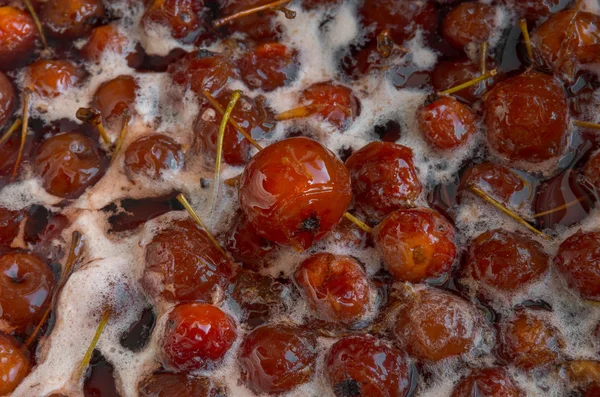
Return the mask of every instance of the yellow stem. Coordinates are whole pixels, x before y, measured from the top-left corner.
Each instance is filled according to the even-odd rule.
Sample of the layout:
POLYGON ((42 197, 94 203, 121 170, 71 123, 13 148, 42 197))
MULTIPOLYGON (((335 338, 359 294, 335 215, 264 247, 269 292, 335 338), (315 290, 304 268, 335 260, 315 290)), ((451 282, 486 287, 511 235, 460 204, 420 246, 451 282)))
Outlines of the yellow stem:
POLYGON ((222 160, 222 156, 224 137, 228 121, 235 106, 241 96, 241 91, 237 90, 233 92, 227 107, 223 115, 220 125, 217 139, 215 171, 214 186, 218 185, 220 176, 221 164, 222 160))
POLYGON ((131 119, 131 115, 128 109, 125 109, 123 116, 123 122, 120 134, 114 151, 109 165, 112 165, 116 159, 120 151, 128 129, 128 125, 131 119))
POLYGON ((47 42, 43 29, 42 25, 34 8, 30 0, 24 0, 24 2, 33 20, 40 35, 40 37, 42 41, 44 49, 47 50, 48 48, 47 42))
MULTIPOLYGON (((234 119, 230 117, 228 121, 230 122, 235 129, 239 132, 255 147, 259 150, 263 149, 261 145, 256 142, 249 133, 242 128, 234 119)), ((225 111, 212 95, 206 90, 203 90, 203 94, 219 114, 222 116, 224 115, 225 111)))
POLYGON ((283 112, 276 115, 275 118, 276 121, 283 121, 293 119, 308 117, 322 110, 326 109, 328 105, 324 104, 308 104, 310 105, 303 106, 289 110, 283 112))
POLYGON ((534 215, 535 218, 542 217, 542 216, 557 212, 561 210, 566 209, 584 201, 587 197, 583 196, 579 198, 571 201, 567 203, 549 210, 538 213, 534 215))
POLYGON ((190 204, 186 197, 181 193, 177 195, 177 199, 184 207, 197 224, 206 232, 209 238, 215 247, 224 255, 226 255, 226 252, 217 241, 214 237, 209 231, 190 204))
POLYGON ((102 121, 102 117, 100 111, 96 109, 92 108, 82 108, 77 109, 76 118, 81 121, 92 125, 97 128, 103 140, 106 144, 110 144, 111 142, 104 128, 102 121))
POLYGON ((23 94, 23 104, 22 117, 23 121, 21 127, 21 140, 19 149, 16 161, 14 166, 13 171, 11 178, 11 182, 15 180, 16 178, 23 154, 26 140, 28 125, 28 120, 30 104, 31 91, 27 89, 24 89, 23 94))
POLYGON ((213 27, 218 28, 237 19, 250 15, 263 11, 271 9, 275 9, 279 6, 287 4, 293 0, 279 0, 271 3, 255 7, 245 10, 239 12, 222 18, 217 19, 213 21, 213 27))
POLYGON ((585 128, 596 129, 600 130, 600 124, 582 121, 576 120, 574 120, 573 123, 576 126, 585 128))
POLYGON ((106 308, 103 313, 93 338, 79 366, 77 379, 80 379, 84 372, 87 368, 91 359, 93 352, 95 349, 102 333, 110 317, 111 313, 111 308, 106 308))
POLYGON ((68 258, 63 270, 62 269, 61 277, 53 292, 51 301, 34 331, 27 340, 24 347, 28 350, 36 338, 41 328, 46 321, 51 311, 56 305, 59 294, 72 272, 72 268, 78 257, 81 238, 80 232, 74 231, 72 235, 71 245, 68 258))
POLYGON ((17 118, 10 127, 7 131, 0 139, 0 146, 3 145, 22 124, 21 118, 17 118))
POLYGON ((527 25, 527 22, 525 18, 521 18, 520 20, 519 18, 519 26, 523 36, 528 56, 530 61, 533 62, 533 52, 532 45, 527 25))
POLYGON ((450 95, 459 91, 466 88, 470 87, 494 76, 497 74, 497 70, 493 69, 485 73, 478 77, 466 82, 459 85, 438 93, 438 95, 450 95))
POLYGON ((344 212, 344 217, 352 222, 358 227, 367 233, 372 233, 372 228, 354 216, 348 212, 344 212))
POLYGON ((471 186, 470 190, 478 196, 499 210, 507 215, 527 228, 533 232, 548 240, 552 239, 547 235, 541 231, 534 227, 525 220, 507 208, 502 204, 491 197, 479 188, 475 186, 471 186))

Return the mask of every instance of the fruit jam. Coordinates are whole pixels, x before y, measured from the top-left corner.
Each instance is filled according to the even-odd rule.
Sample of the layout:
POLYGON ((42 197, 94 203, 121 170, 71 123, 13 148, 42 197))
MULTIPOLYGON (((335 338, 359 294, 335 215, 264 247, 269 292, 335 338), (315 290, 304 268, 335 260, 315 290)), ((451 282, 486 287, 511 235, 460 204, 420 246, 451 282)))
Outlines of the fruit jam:
POLYGON ((0 0, 0 259, 0 396, 31 397, 245 397, 272 395, 291 397, 543 397, 600 396, 600 165, 600 3, 596 0, 145 0, 0 0))

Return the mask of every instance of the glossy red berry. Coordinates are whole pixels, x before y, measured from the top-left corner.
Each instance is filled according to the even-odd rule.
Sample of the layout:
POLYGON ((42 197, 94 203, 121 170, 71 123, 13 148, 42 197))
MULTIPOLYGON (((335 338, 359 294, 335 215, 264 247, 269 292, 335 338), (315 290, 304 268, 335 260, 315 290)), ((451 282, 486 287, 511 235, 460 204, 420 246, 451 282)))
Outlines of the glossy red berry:
POLYGON ((557 254, 555 258, 554 263, 559 271, 566 279, 570 287, 580 293, 583 298, 597 301, 600 300, 600 233, 596 232, 585 232, 579 231, 561 243, 557 254))
POLYGON ((568 134, 568 109, 566 95, 563 87, 555 78, 538 72, 529 71, 499 83, 492 88, 487 95, 485 103, 485 120, 489 145, 497 154, 509 160, 533 163, 539 163, 557 157, 565 151, 568 134))
POLYGON ((129 176, 134 179, 138 177, 143 176, 153 179, 159 179, 164 173, 181 169, 183 165, 183 155, 181 146, 171 138, 167 136, 158 134, 141 137, 130 144, 125 152, 124 167, 129 176))
POLYGON ((503 291, 512 291, 522 288, 526 285, 541 278, 548 270, 549 258, 540 244, 518 233, 498 229, 486 232, 475 238, 470 244, 466 261, 466 274, 480 284, 495 289, 503 291))
POLYGON ((600 42, 600 16, 587 12, 581 12, 573 10, 565 10, 552 15, 532 33, 531 39, 538 62, 553 72, 568 79, 572 79, 581 61, 587 58, 587 52, 597 52, 597 46, 600 42))
MULTIPOLYGON (((251 98, 243 95, 238 101, 229 118, 234 121, 256 140, 271 132, 275 127, 272 110, 267 107, 266 102, 262 97, 251 98)), ((198 153, 203 155, 216 153, 216 145, 222 117, 220 113, 208 102, 203 102, 193 128, 195 133, 194 149, 198 153)), ((251 157, 250 152, 252 144, 229 122, 226 127, 223 144, 223 160, 227 163, 233 165, 244 165, 251 157)), ((231 97, 231 91, 225 90, 214 97, 222 109, 226 109, 231 97)))
POLYGON ((17 387, 21 382, 29 373, 31 369, 31 365, 27 357, 13 337, 0 333, 0 395, 10 395, 17 387))
POLYGON ((35 326, 42 316, 50 301, 52 292, 54 288, 54 277, 50 268, 46 263, 33 254, 12 252, 0 255, 0 324, 3 330, 14 331, 23 331, 30 325, 35 326))
POLYGON ((97 142, 78 132, 70 132, 50 137, 45 140, 39 148, 34 159, 34 173, 41 178, 42 185, 48 193, 61 198, 74 199, 80 196, 88 187, 92 186, 103 176, 108 164, 107 158, 99 147, 97 142))
POLYGON ((369 218, 377 222, 391 212, 404 207, 410 207, 419 196, 423 189, 413 162, 413 153, 410 148, 390 142, 372 142, 355 152, 347 159, 346 164, 351 176, 355 207, 369 218))
POLYGON ((24 63, 31 57, 36 46, 36 42, 39 35, 32 18, 27 11, 9 6, 4 6, 0 8, 0 59, 2 59, 0 66, 0 70, 8 70, 20 66, 24 63))
POLYGON ((494 199, 509 207, 513 207, 521 205, 532 193, 532 187, 518 174, 514 171, 502 165, 490 162, 484 162, 470 167, 465 171, 461 177, 460 184, 460 190, 464 191, 472 187, 476 187, 494 199))
POLYGON ((206 23, 202 19, 204 14, 206 13, 204 0, 153 0, 148 2, 146 10, 140 21, 145 30, 156 30, 158 26, 163 26, 168 28, 173 38, 180 40, 184 43, 193 43, 205 28, 206 23))
POLYGON ((440 214, 433 210, 425 208, 416 208, 412 209, 398 210, 388 215, 373 231, 374 240, 387 270, 399 281, 419 282, 425 279, 438 277, 449 271, 453 264, 456 256, 455 233, 453 226, 440 214))
POLYGON ((215 306, 199 303, 184 303, 178 305, 170 312, 166 321, 161 351, 163 363, 166 368, 186 372, 201 369, 213 369, 223 358, 235 341, 237 336, 235 323, 231 317, 215 306))
POLYGON ((100 111, 105 122, 110 126, 120 128, 122 124, 122 116, 126 109, 133 113, 137 90, 140 88, 134 77, 126 75, 122 75, 103 83, 99 86, 94 94, 92 103, 94 107, 100 111))
POLYGON ((52 98, 56 97, 66 92, 67 90, 80 84, 83 79, 83 72, 75 65, 69 61, 63 60, 40 60, 28 65, 26 72, 26 86, 41 97, 52 98))
POLYGON ((246 54, 238 61, 241 77, 248 87, 265 91, 271 91, 284 86, 293 81, 296 77, 299 67, 297 51, 289 48, 283 44, 275 42, 261 44, 246 54))
POLYGON ((231 262, 214 245, 205 231, 195 224, 192 220, 187 219, 173 222, 169 227, 158 232, 146 247, 144 274, 142 280, 142 284, 148 293, 154 297, 160 296, 169 301, 197 301, 212 302, 219 299, 228 286, 232 271, 231 262))
POLYGON ((416 1, 378 0, 366 0, 359 11, 363 18, 363 22, 365 26, 374 28, 375 33, 387 29, 390 33, 391 37, 396 44, 401 45, 404 41, 412 36, 419 27, 428 33, 437 31, 438 23, 438 13, 432 1, 428 0, 415 2, 416 1))
POLYGON ((241 207, 251 224, 259 234, 268 240, 294 247, 299 250, 305 250, 336 227, 351 202, 350 176, 344 164, 330 151, 319 143, 311 139, 299 137, 279 141, 263 149, 254 156, 245 168, 240 180, 239 197, 241 207))
POLYGON ((559 331, 544 318, 541 313, 535 313, 531 311, 520 310, 501 324, 498 339, 498 352, 501 357, 522 370, 529 371, 536 369, 549 368, 560 360, 564 346, 564 342, 559 331))
POLYGON ((214 96, 218 95, 226 87, 229 82, 237 77, 238 73, 234 65, 226 56, 201 50, 187 54, 182 58, 170 64, 168 68, 168 72, 174 83, 186 89, 190 89, 203 99, 203 90, 206 90, 214 96))
POLYGON ((351 325, 363 319, 371 308, 371 292, 368 280, 364 270, 357 260, 349 256, 335 255, 327 253, 318 253, 304 260, 294 274, 295 281, 312 310, 319 319, 329 322, 351 325))
POLYGON ((502 0, 502 2, 511 7, 516 11, 518 17, 525 17, 529 21, 536 21, 550 14, 561 2, 561 0, 502 0))
POLYGON ((453 97, 449 96, 444 96, 419 108, 417 115, 420 130, 426 140, 432 147, 442 150, 448 150, 455 149, 466 144, 469 140, 477 131, 477 118, 471 109, 453 97))
POLYGON ((600 384, 592 384, 587 388, 585 392, 584 397, 595 397, 600 395, 600 384))
POLYGON ((90 32, 94 26, 104 17, 104 6, 102 0, 48 0, 44 5, 40 14, 40 18, 44 26, 44 31, 54 37, 61 39, 75 39, 83 36, 90 32))
POLYGON ((474 369, 469 375, 465 377, 457 384, 452 393, 451 397, 471 397, 475 396, 498 397, 523 397, 524 393, 514 382, 506 369, 501 367, 474 369))
POLYGON ((249 269, 258 270, 262 268, 266 265, 264 258, 276 248, 273 243, 260 236, 253 226, 248 221, 244 215, 240 214, 237 218, 228 235, 226 246, 227 252, 231 254, 234 259, 242 263, 244 267, 249 269))
POLYGON ((382 341, 368 335, 343 337, 332 346, 325 359, 325 374, 328 382, 337 397, 359 396, 404 397, 408 392, 413 374, 406 354, 382 341))
POLYGON ((316 348, 316 338, 310 333, 295 327, 284 325, 270 325, 257 328, 248 334, 241 345, 238 359, 241 369, 241 378, 248 388, 257 394, 264 393, 274 394, 287 392, 298 386, 307 382, 314 376, 317 355, 316 348))
POLYGON ((16 97, 15 91, 11 82, 4 73, 0 72, 0 129, 12 115, 15 107, 16 97))
POLYGON ((152 374, 139 384, 139 397, 178 397, 183 396, 206 397, 219 397, 225 395, 223 389, 215 384, 210 378, 201 376, 191 376, 181 373, 173 373, 164 372, 152 374))
POLYGON ((489 42, 491 37, 495 30, 496 20, 497 8, 491 5, 477 2, 464 2, 450 10, 443 19, 441 27, 441 35, 446 40, 454 47, 458 49, 462 49, 471 43, 478 44, 484 42, 489 42))
POLYGON ((129 39, 119 29, 116 25, 109 24, 94 28, 92 31, 88 40, 81 50, 84 57, 88 60, 94 62, 99 62, 107 52, 112 52, 124 56, 130 44, 129 39))
POLYGON ((481 330, 481 319, 474 306, 467 301, 448 292, 435 288, 428 287, 415 292, 401 308, 395 324, 394 331, 396 338, 411 356, 420 360, 435 362, 445 359, 469 353, 474 346, 476 340, 481 330))
POLYGON ((316 114, 319 118, 332 124, 342 130, 348 129, 360 113, 360 102, 351 89, 342 85, 330 82, 323 82, 314 84, 303 91, 301 95, 301 100, 302 106, 310 106, 316 110, 316 114))

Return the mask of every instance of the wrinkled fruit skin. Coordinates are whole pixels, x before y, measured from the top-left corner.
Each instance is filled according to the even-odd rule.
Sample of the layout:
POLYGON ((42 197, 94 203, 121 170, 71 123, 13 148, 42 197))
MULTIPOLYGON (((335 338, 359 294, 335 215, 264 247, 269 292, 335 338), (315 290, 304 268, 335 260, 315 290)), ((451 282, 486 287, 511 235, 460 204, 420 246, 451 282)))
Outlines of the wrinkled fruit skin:
POLYGON ((26 83, 28 88, 38 95, 45 98, 54 98, 65 92, 69 89, 78 85, 83 78, 83 72, 75 65, 69 61, 63 60, 40 60, 30 64, 27 68, 26 83))
POLYGON ((97 22, 104 17, 104 8, 102 0, 49 0, 43 7, 40 14, 40 18, 44 26, 44 30, 50 35, 56 38, 65 39, 75 39, 83 36, 90 32, 97 22))
POLYGON ((512 317, 508 319, 501 325, 498 340, 498 352, 501 357, 517 367, 526 371, 549 368, 560 360, 564 346, 564 342, 559 331, 550 324, 544 320, 542 316, 534 313, 521 310, 512 317))
POLYGON ((420 360, 435 362, 445 359, 469 353, 481 328, 481 319, 476 310, 468 301, 442 290, 434 288, 426 288, 415 293, 400 311, 394 329, 394 333, 397 339, 410 355, 420 360))
POLYGON ((154 29, 153 24, 169 27, 172 37, 186 43, 193 43, 203 30, 203 25, 202 16, 204 13, 204 0, 153 0, 148 6, 142 18, 141 23, 147 31, 154 29))
POLYGON ((408 209, 393 212, 374 228, 373 234, 376 245, 386 269, 399 281, 419 282, 425 279, 437 277, 449 271, 454 262, 457 250, 454 240, 455 234, 454 228, 442 215, 435 211, 427 208, 408 209))
POLYGON ((192 377, 185 374, 165 373, 157 373, 150 376, 140 383, 139 388, 139 393, 140 397, 176 397, 180 396, 207 397, 225 397, 226 395, 220 387, 214 385, 210 378, 199 376, 192 377))
POLYGON ((493 6, 476 2, 465 2, 452 9, 444 18, 442 23, 441 30, 442 36, 454 47, 458 49, 462 49, 470 43, 481 43, 489 40, 495 28, 495 22, 497 9, 493 6))
POLYGON ((141 281, 146 291, 153 297, 161 297, 169 301, 176 302, 197 301, 212 302, 220 298, 227 287, 233 271, 231 263, 214 245, 205 231, 198 226, 190 219, 173 222, 169 228, 163 230, 156 234, 146 248, 144 274, 141 281))
POLYGON ((390 142, 372 142, 355 152, 347 159, 346 164, 351 176, 355 207, 370 219, 379 222, 392 211, 405 207, 410 207, 419 196, 423 189, 413 162, 413 153, 410 148, 390 142))
POLYGON ((199 303, 184 303, 175 307, 169 314, 165 326, 165 331, 162 346, 162 357, 165 367, 178 371, 189 371, 201 369, 212 369, 216 367, 233 344, 237 336, 235 321, 228 315, 215 306, 199 303))
POLYGON ((15 91, 10 81, 4 73, 0 72, 0 129, 12 115, 15 107, 16 97, 15 91))
POLYGON ((583 298, 596 301, 600 301, 600 233, 596 232, 590 232, 586 233, 579 231, 561 243, 557 254, 555 258, 554 263, 559 271, 567 281, 570 287, 580 293, 583 298))
POLYGON ((171 138, 167 136, 158 134, 144 136, 128 146, 125 155, 124 163, 126 171, 134 179, 139 176, 145 176, 155 180, 160 178, 164 172, 180 170, 183 166, 183 155, 181 146, 171 138))
POLYGON ((132 113, 134 112, 134 104, 136 97, 136 93, 139 88, 137 81, 134 77, 126 75, 122 75, 105 82, 100 85, 96 91, 93 98, 93 104, 96 109, 100 110, 105 123, 112 124, 117 128, 121 128, 122 124, 122 116, 127 109, 132 113))
POLYGON ((271 91, 284 86, 290 83, 295 79, 299 69, 298 56, 297 51, 290 49, 283 44, 273 42, 261 44, 253 50, 242 57, 238 63, 240 70, 241 77, 248 86, 254 89, 261 89, 266 92, 271 91))
POLYGON ((294 276, 296 283, 306 298, 317 317, 325 321, 336 323, 352 324, 358 321, 366 314, 370 307, 370 287, 365 273, 358 261, 349 256, 335 255, 327 253, 318 253, 303 261, 294 276))
POLYGON ((9 395, 21 382, 29 373, 31 369, 31 365, 18 343, 13 337, 0 333, 0 395, 9 395))
POLYGON ((547 271, 549 264, 549 258, 540 244, 518 233, 498 229, 482 233, 471 242, 467 256, 466 264, 467 274, 480 284, 503 291, 513 291, 521 288, 529 283, 542 277, 547 271))
POLYGON ((566 95, 563 87, 555 78, 541 73, 530 71, 499 83, 493 87, 489 93, 485 102, 485 120, 489 145, 498 155, 509 160, 533 163, 537 163, 554 158, 562 154, 566 147, 568 129, 568 107, 566 95))
POLYGON ((396 397, 404 397, 410 388, 410 383, 412 375, 407 355, 403 352, 371 336, 366 335, 345 337, 336 342, 331 348, 325 359, 325 372, 327 380, 337 397, 360 396, 396 397))
POLYGON ((268 240, 285 245, 290 245, 299 250, 305 250, 337 226, 350 204, 352 198, 350 176, 344 164, 330 151, 314 140, 300 137, 282 140, 268 146, 255 155, 245 168, 240 180, 239 197, 241 207, 249 221, 259 234, 268 240))
POLYGON ((445 96, 434 101, 419 108, 417 115, 420 130, 427 142, 433 147, 440 150, 448 150, 455 149, 467 143, 469 139, 476 133, 476 126, 477 120, 475 115, 471 109, 454 98, 449 96, 445 96))
POLYGON ((522 196, 531 194, 524 190, 528 187, 521 176, 510 169, 502 165, 489 162, 474 165, 468 168, 461 177, 460 184, 460 190, 463 191, 475 186, 494 199, 509 207, 512 206, 511 201, 522 201, 522 196))
POLYGON ((358 116, 360 112, 360 101, 354 94, 352 90, 348 87, 330 82, 323 82, 312 85, 302 92, 301 98, 302 104, 316 107, 318 109, 317 113, 320 118, 334 125, 342 131, 350 127, 351 125, 358 116))
POLYGON ((22 65, 33 53, 39 35, 32 18, 27 11, 8 6, 0 7, 0 58, 2 61, 0 64, 0 70, 8 70, 22 65))
POLYGON ((241 378, 248 388, 257 394, 264 393, 276 394, 286 392, 308 381, 313 377, 315 370, 317 353, 315 336, 308 332, 294 327, 279 324, 259 327, 248 334, 241 345, 238 359, 241 369, 241 378))

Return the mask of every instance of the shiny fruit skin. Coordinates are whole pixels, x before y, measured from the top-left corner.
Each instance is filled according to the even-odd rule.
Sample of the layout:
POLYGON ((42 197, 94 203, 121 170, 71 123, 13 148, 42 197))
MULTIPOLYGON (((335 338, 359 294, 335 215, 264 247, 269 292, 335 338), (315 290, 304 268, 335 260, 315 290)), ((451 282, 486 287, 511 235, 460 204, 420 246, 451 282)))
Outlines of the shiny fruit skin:
POLYGON ((481 320, 474 306, 467 301, 448 292, 435 288, 429 287, 414 293, 400 310, 394 329, 394 333, 397 339, 409 355, 423 361, 435 362, 469 353, 481 328, 481 320))
POLYGON ((8 335, 2 334, 0 332, 0 395, 10 395, 10 393, 16 389, 21 382, 29 373, 31 369, 31 365, 28 359, 23 352, 15 339, 8 335))
POLYGON ((9 70, 22 65, 25 62, 32 56, 39 35, 32 18, 27 11, 8 6, 0 7, 0 58, 2 61, 0 64, 0 70, 9 70))
POLYGON ((550 14, 554 8, 560 4, 562 0, 502 0, 502 2, 509 6, 514 7, 518 17, 525 17, 529 21, 533 22, 550 14))
POLYGON ((276 248, 274 244, 260 236, 244 215, 239 215, 230 231, 227 238, 226 248, 227 252, 231 254, 234 259, 242 263, 246 269, 259 270, 265 266, 265 257, 276 248))
POLYGON ((489 41, 495 28, 495 24, 497 9, 492 5, 475 2, 465 2, 453 8, 443 19, 441 29, 441 35, 454 47, 458 49, 462 49, 470 43, 480 43, 489 41))
POLYGON ((61 198, 74 199, 80 196, 89 187, 94 185, 104 174, 108 164, 107 158, 98 146, 97 142, 78 132, 70 132, 50 137, 45 140, 39 148, 34 159, 34 172, 42 179, 42 185, 48 193, 61 198))
POLYGON ((3 329, 22 331, 30 325, 36 325, 50 301, 55 281, 51 269, 46 263, 36 256, 28 253, 11 252, 0 255, 0 324, 6 325, 3 329))
MULTIPOLYGON (((276 21, 277 12, 273 10, 267 10, 245 16, 223 26, 222 30, 231 33, 239 32, 245 34, 247 38, 256 42, 263 42, 276 41, 280 35, 280 28, 276 21)), ((274 0, 218 0, 219 6, 218 17, 224 17, 259 6, 271 3, 274 0)))
POLYGON ((204 0, 153 0, 149 4, 142 18, 141 23, 145 30, 152 29, 154 24, 168 27, 173 38, 180 40, 184 43, 193 43, 202 31, 203 27, 202 15, 204 14, 205 5, 204 0))
POLYGON ((504 360, 525 371, 548 368, 559 362, 564 346, 564 342, 559 331, 541 316, 530 311, 520 310, 514 315, 507 319, 501 324, 498 336, 498 353, 504 360))
POLYGON ((566 95, 563 87, 555 78, 538 72, 529 71, 499 83, 488 92, 485 103, 485 122, 487 129, 488 142, 493 151, 507 160, 534 163, 539 163, 557 157, 565 151, 568 133, 568 108, 566 95))
MULTIPOLYGON (((435 91, 438 92, 451 88, 463 83, 471 80, 479 76, 481 72, 481 68, 479 64, 474 63, 468 59, 463 59, 459 60, 443 60, 438 63, 432 73, 432 85, 435 91)), ((456 92, 453 96, 459 98, 464 101, 471 103, 479 100, 484 92, 484 83, 480 83, 456 92)), ((488 70, 493 69, 495 65, 492 63, 488 63, 488 70)), ((490 86, 494 79, 488 79, 487 81, 490 86)))
POLYGON ((299 68, 297 51, 288 48, 286 45, 275 42, 261 44, 246 54, 238 61, 241 77, 248 87, 255 89, 261 89, 266 92, 272 91, 288 84, 295 79, 299 68))
POLYGON ((38 95, 44 98, 54 98, 64 93, 69 89, 78 85, 83 79, 83 74, 81 70, 70 61, 62 60, 39 60, 27 66, 26 77, 26 86, 38 95))
POLYGON ((425 208, 416 208, 398 210, 391 213, 378 225, 373 230, 374 241, 386 268, 394 277, 398 281, 418 282, 428 278, 435 278, 449 271, 455 260, 457 249, 454 241, 455 237, 454 227, 440 214, 433 210, 425 208))
POLYGON ((153 297, 160 297, 172 302, 200 301, 212 303, 215 298, 215 294, 220 295, 226 290, 233 271, 229 259, 222 254, 213 244, 205 231, 198 226, 190 219, 173 221, 170 226, 156 234, 146 248, 144 274, 141 281, 144 288, 153 297))
MULTIPOLYGON (((263 136, 270 133, 275 127, 272 111, 266 106, 266 102, 263 97, 251 98, 243 95, 236 104, 230 116, 241 127, 255 139, 259 139, 263 136)), ((195 133, 194 148, 197 153, 203 156, 216 153, 216 145, 222 116, 207 102, 203 102, 193 128, 195 133)), ((251 157, 250 152, 252 144, 234 127, 229 122, 225 130, 223 145, 223 160, 229 165, 245 165, 251 157)), ((220 104, 222 109, 226 109, 232 94, 229 90, 224 90, 213 98, 220 104)))
POLYGON ((145 176, 155 180, 160 179, 161 175, 165 172, 181 169, 183 165, 183 155, 181 146, 171 138, 167 136, 158 134, 153 134, 138 139, 130 144, 125 152, 124 166, 127 173, 134 179, 139 176, 145 176))
POLYGON ((123 114, 127 109, 133 114, 137 90, 139 89, 139 85, 134 77, 126 75, 122 75, 103 83, 99 86, 94 94, 93 101, 94 107, 100 111, 105 122, 112 127, 117 126, 117 129, 121 127, 123 114))
POLYGON ((186 396, 201 397, 225 397, 225 394, 221 394, 222 390, 217 386, 215 386, 210 378, 199 376, 189 376, 185 374, 167 373, 154 373, 142 381, 139 386, 139 397, 182 397, 186 396))
POLYGON ((82 48, 82 53, 87 60, 94 62, 99 62, 104 54, 109 51, 112 51, 118 54, 123 55, 128 43, 127 37, 121 32, 117 26, 110 24, 94 28, 91 33, 90 37, 86 43, 82 48))
POLYGON ((238 73, 233 63, 225 56, 208 52, 204 50, 189 53, 182 58, 172 63, 168 67, 168 72, 174 82, 185 90, 190 89, 200 97, 203 98, 203 90, 207 90, 211 95, 216 96, 226 87, 229 82, 238 77, 238 73))
POLYGON ((511 206, 511 202, 519 196, 523 194, 527 186, 523 178, 509 168, 502 165, 490 162, 484 162, 470 167, 465 171, 461 177, 459 189, 462 191, 467 190, 472 187, 476 187, 497 201, 507 206, 511 206))
POLYGON ((16 96, 14 88, 11 82, 4 73, 0 72, 0 128, 4 127, 3 126, 12 115, 15 107, 16 101, 16 96))
POLYGON ((268 240, 285 245, 290 245, 299 250, 305 250, 337 226, 350 204, 352 198, 350 176, 344 164, 330 151, 319 143, 311 139, 300 137, 279 141, 263 149, 254 156, 245 168, 240 180, 239 197, 241 207, 251 224, 259 234, 268 240))
POLYGON ((420 130, 426 140, 432 147, 442 150, 450 150, 458 148, 466 144, 471 137, 476 133, 477 129, 476 125, 477 121, 476 116, 470 108, 451 96, 443 96, 436 100, 419 108, 417 115, 420 130))
POLYGON ((164 367, 186 372, 201 369, 213 369, 223 358, 237 338, 236 326, 234 320, 228 315, 215 306, 201 303, 184 303, 176 306, 169 314, 166 322, 164 336, 162 342, 162 356, 164 367))
POLYGON ((554 264, 559 271, 566 279, 570 287, 574 289, 585 299, 596 301, 600 301, 600 233, 596 232, 586 232, 578 231, 561 243, 557 254, 554 260, 554 264))
POLYGON ((337 397, 358 396, 405 397, 410 387, 412 373, 407 355, 403 352, 370 335, 348 336, 339 340, 332 346, 325 359, 325 374, 328 382, 337 397))
POLYGON ((58 39, 74 39, 79 38, 89 33, 95 24, 104 17, 104 8, 102 0, 49 0, 44 5, 40 14, 40 19, 47 34, 58 39))
POLYGON ((360 102, 351 89, 342 85, 330 82, 315 83, 303 91, 301 95, 301 101, 303 105, 311 105, 320 108, 316 113, 319 118, 332 124, 343 131, 350 127, 350 126, 358 116, 360 112, 360 102))
POLYGON ((24 217, 23 210, 17 211, 9 210, 0 206, 0 250, 8 250, 12 243, 19 233, 21 221, 22 221, 24 217))
POLYGON ((327 253, 318 253, 304 260, 294 274, 295 281, 311 308, 319 319, 333 323, 352 324, 361 320, 370 308, 370 289, 367 277, 360 263, 355 259, 349 256, 335 255, 327 253))
POLYGON ((375 221, 379 221, 392 211, 405 207, 410 207, 419 196, 423 189, 413 162, 413 153, 410 148, 390 142, 371 142, 351 155, 346 161, 346 165, 351 175, 355 207, 369 218, 375 221))
POLYGON ((465 377, 457 384, 452 393, 451 397, 471 397, 475 396, 488 397, 524 397, 524 394, 511 378, 507 370, 502 367, 474 369, 469 375, 465 377))
POLYGON ((550 260, 540 244, 519 233, 511 232, 504 230, 498 229, 485 232, 474 239, 469 246, 466 262, 466 271, 469 276, 482 285, 502 291, 512 291, 522 288, 526 285, 539 279, 545 274, 548 269, 550 260))
POLYGON ((275 394, 287 392, 300 385, 309 381, 314 376, 317 356, 316 345, 316 338, 311 334, 298 328, 285 325, 268 325, 257 328, 248 334, 241 345, 238 360, 241 367, 241 374, 242 380, 250 390, 258 394, 263 393, 275 394))

